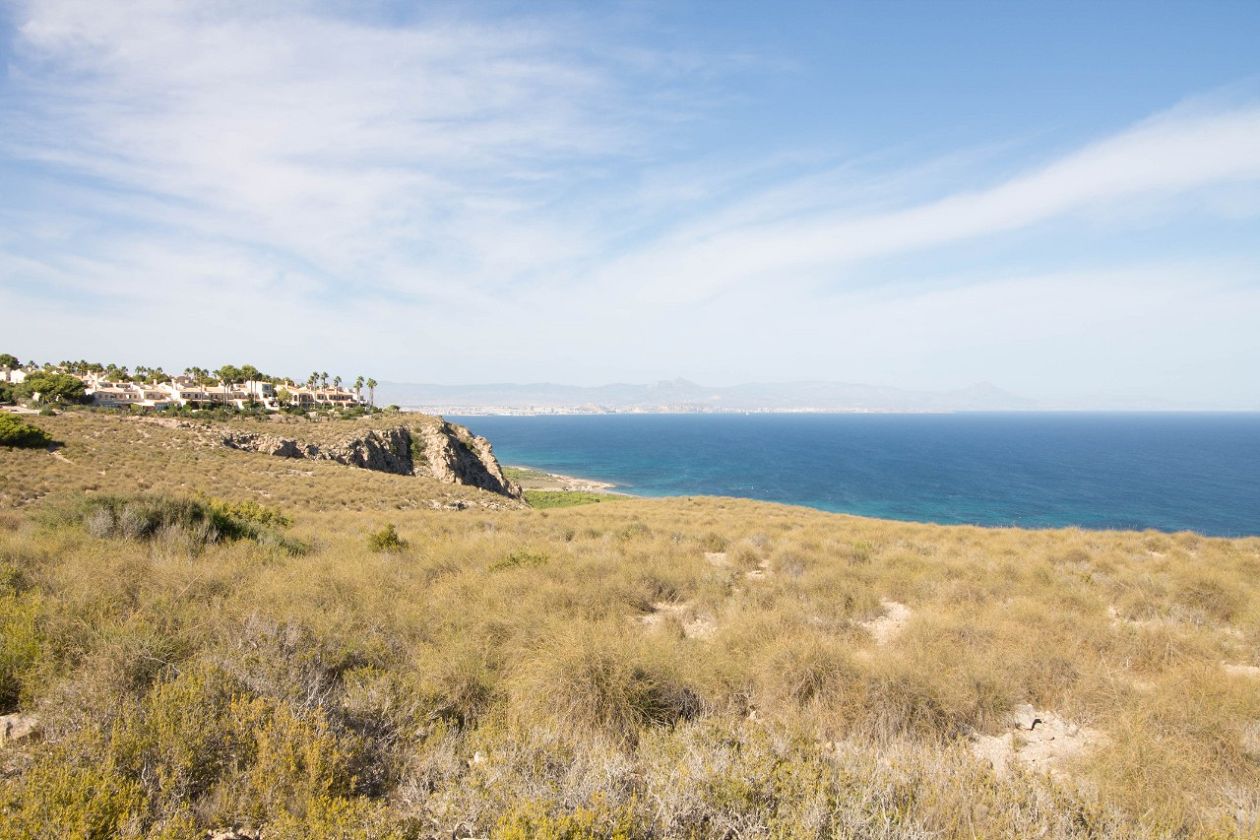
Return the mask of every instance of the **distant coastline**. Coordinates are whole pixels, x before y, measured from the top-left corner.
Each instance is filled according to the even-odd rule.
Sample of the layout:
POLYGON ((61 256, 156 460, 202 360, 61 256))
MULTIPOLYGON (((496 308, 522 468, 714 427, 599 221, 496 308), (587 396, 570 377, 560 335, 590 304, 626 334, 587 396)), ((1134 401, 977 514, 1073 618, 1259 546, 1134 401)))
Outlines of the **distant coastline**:
POLYGON ((507 407, 424 405, 403 405, 400 410, 441 416, 488 417, 644 415, 697 415, 810 414, 822 415, 829 414, 944 414, 961 413, 968 410, 917 409, 817 408, 771 407, 745 409, 731 408, 696 408, 667 406, 634 408, 574 407, 507 407))
POLYGON ((1089 416, 1094 415, 1171 415, 1260 415, 1260 408, 1102 408, 1048 407, 1000 409, 865 409, 776 407, 749 409, 696 409, 672 407, 622 409, 549 407, 515 408, 454 406, 404 405, 400 411, 447 417, 566 417, 631 416, 710 416, 795 415, 818 416, 833 415, 856 416, 959 416, 985 414, 1089 416))
POLYGON ((617 383, 595 386, 577 386, 552 383, 452 385, 382 382, 377 392, 381 402, 433 413, 470 416, 483 415, 711 414, 778 413, 931 413, 956 411, 1037 409, 1040 404, 987 383, 950 390, 913 390, 869 384, 820 381, 749 383, 727 386, 708 386, 682 379, 646 383, 617 383))
POLYGON ((1209 405, 1181 402, 1156 395, 1113 393, 1030 399, 985 382, 951 390, 916 390, 868 384, 822 381, 768 382, 723 386, 707 386, 682 379, 645 384, 619 383, 596 386, 578 386, 549 383, 518 384, 514 383, 457 385, 385 382, 377 388, 378 404, 400 406, 427 413, 467 416, 546 416, 624 414, 942 414, 988 412, 1171 412, 1260 411, 1260 397, 1239 395, 1235 404, 1209 405))

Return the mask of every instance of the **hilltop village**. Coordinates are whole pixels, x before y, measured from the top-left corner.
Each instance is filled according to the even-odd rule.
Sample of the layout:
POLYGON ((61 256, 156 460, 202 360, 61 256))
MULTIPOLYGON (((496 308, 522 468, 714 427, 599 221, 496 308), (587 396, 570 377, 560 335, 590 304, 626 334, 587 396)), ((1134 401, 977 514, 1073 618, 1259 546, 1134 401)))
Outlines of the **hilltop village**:
POLYGON ((339 375, 330 380, 328 373, 313 373, 303 382, 265 374, 251 365, 226 365, 213 371, 197 367, 186 368, 181 375, 168 375, 160 368, 128 367, 85 362, 63 362, 59 364, 20 364, 13 355, 0 354, 0 402, 26 402, 32 405, 87 404, 102 408, 163 410, 170 409, 202 410, 219 408, 273 412, 292 410, 369 408, 373 405, 377 381, 359 375, 348 388, 339 375))

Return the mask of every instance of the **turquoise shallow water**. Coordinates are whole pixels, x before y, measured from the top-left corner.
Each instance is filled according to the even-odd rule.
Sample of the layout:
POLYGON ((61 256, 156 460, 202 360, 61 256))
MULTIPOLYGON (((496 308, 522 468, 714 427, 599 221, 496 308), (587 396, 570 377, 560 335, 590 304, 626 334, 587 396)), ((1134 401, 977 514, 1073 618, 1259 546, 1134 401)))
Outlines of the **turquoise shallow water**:
POLYGON ((1260 414, 956 414, 948 415, 642 415, 451 418, 490 438, 502 462, 613 482, 626 492, 643 495, 728 495, 810 506, 825 510, 916 521, 1020 526, 1190 530, 1213 535, 1260 535, 1260 414))

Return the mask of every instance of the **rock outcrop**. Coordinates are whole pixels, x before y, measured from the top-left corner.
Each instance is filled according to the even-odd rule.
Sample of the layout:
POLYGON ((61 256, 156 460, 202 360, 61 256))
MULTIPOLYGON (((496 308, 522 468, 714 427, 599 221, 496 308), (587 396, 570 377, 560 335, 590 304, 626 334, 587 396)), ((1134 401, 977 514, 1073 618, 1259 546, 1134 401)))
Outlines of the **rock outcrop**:
POLYGON ((40 721, 33 716, 19 713, 0 716, 0 746, 13 742, 38 738, 41 731, 40 721))
POLYGON ((442 421, 436 425, 413 430, 412 435, 413 470, 418 474, 426 472, 440 481, 478 487, 485 490, 517 498, 522 494, 519 488, 505 477, 487 439, 474 435, 464 427, 442 421))
POLYGON ((505 477, 488 440, 473 434, 464 427, 439 420, 431 423, 359 430, 338 440, 316 443, 270 433, 231 430, 224 433, 221 443, 230 448, 282 457, 332 461, 354 467, 402 475, 426 475, 444 483, 471 486, 514 498, 520 498, 520 488, 505 477))
POLYGON ((262 836, 262 830, 237 827, 212 829, 204 833, 204 840, 261 840, 262 836))

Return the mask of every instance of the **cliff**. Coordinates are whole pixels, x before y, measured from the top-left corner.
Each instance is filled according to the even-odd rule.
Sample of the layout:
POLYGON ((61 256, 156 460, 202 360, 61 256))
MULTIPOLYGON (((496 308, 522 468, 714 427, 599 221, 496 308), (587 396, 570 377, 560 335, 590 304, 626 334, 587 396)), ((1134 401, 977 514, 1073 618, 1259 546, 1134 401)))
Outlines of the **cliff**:
POLYGON ((467 428, 433 418, 427 421, 380 428, 361 427, 329 440, 303 440, 282 434, 228 429, 222 436, 222 444, 230 448, 282 457, 330 461, 364 469, 403 475, 428 475, 441 482, 475 487, 513 498, 520 498, 520 488, 505 477, 488 440, 472 434, 467 428))

